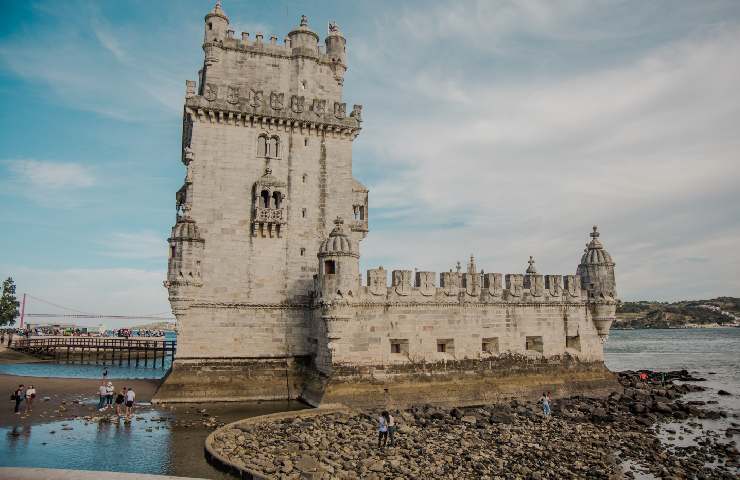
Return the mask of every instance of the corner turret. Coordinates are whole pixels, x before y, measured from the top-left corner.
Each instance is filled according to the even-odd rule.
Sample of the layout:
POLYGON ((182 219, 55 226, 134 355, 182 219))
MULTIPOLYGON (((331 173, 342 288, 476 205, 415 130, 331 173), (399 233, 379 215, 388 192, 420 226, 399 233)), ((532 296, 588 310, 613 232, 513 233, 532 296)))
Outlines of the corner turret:
POLYGON ((202 286, 201 267, 201 261, 205 242, 200 233, 195 221, 186 214, 179 218, 173 227, 171 235, 168 241, 170 249, 167 278, 164 285, 168 289, 170 301, 173 309, 173 313, 178 314, 180 309, 185 309, 194 298, 196 290, 202 286))
POLYGON ((222 8, 221 4, 221 0, 217 0, 213 8, 205 17, 205 30, 204 43, 215 42, 226 38, 229 25, 229 20, 222 8))
POLYGON ((347 69, 346 40, 341 33, 339 28, 336 22, 330 22, 328 28, 328 35, 325 40, 326 49, 326 53, 332 63, 332 67, 336 79, 341 82, 347 69))
POLYGON ((318 284, 318 292, 321 298, 328 300, 338 298, 350 299, 358 292, 359 284, 359 251, 353 240, 345 232, 343 218, 337 217, 334 222, 335 226, 327 239, 322 242, 318 254, 319 263, 318 284))
POLYGON ((611 325, 615 318, 616 306, 616 286, 614 270, 615 264, 610 255, 604 248, 599 239, 598 227, 594 224, 590 242, 587 245, 577 270, 577 274, 581 279, 582 288, 587 291, 587 301, 590 305, 594 323, 602 342, 606 340, 611 325))

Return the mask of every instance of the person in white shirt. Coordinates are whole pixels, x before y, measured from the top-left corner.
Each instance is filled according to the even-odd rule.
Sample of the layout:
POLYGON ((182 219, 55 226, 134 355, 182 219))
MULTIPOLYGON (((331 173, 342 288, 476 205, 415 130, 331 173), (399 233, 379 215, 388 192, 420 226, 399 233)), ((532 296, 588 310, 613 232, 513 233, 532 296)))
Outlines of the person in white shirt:
POLYGON ((108 408, 112 408, 113 404, 113 396, 115 391, 112 382, 108 381, 106 387, 106 409, 108 408))
POLYGON ((36 397, 36 390, 34 386, 33 385, 29 385, 26 391, 26 407, 25 412, 26 414, 31 411, 32 411, 33 402, 36 397))
POLYGON ((101 411, 104 409, 105 405, 107 392, 107 388, 105 384, 101 383, 99 387, 99 397, 98 410, 101 411))
POLYGON ((129 418, 133 413, 133 407, 135 399, 135 393, 133 389, 134 388, 128 387, 127 391, 126 392, 126 414, 129 418))

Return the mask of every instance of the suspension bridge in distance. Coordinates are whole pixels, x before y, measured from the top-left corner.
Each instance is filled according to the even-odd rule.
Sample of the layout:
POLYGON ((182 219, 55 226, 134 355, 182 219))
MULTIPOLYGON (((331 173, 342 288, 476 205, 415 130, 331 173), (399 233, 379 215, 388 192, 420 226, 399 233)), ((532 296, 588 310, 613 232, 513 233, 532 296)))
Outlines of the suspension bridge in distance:
MULTIPOLYGON (((8 345, 13 349, 34 355, 52 357, 58 362, 98 364, 106 365, 158 367, 164 368, 167 359, 173 360, 176 352, 176 340, 163 337, 119 337, 51 335, 32 336, 30 329, 28 337, 16 337, 8 345)), ((49 319, 62 319, 69 322, 78 319, 122 320, 149 320, 164 322, 170 322, 175 319, 171 316, 164 316, 170 312, 139 315, 109 314, 92 313, 61 305, 24 293, 20 315, 20 326, 23 330, 24 322, 28 318, 49 319), (50 307, 61 310, 61 313, 31 313, 27 311, 29 298, 50 307)))

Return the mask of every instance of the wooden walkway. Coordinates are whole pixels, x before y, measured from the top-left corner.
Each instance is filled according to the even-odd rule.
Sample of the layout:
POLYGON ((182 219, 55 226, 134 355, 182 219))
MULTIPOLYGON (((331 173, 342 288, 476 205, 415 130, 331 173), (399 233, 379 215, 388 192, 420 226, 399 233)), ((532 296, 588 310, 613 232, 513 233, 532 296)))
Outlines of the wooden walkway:
POLYGON ((167 340, 162 337, 157 338, 135 337, 128 338, 108 337, 91 337, 57 336, 53 337, 34 337, 13 340, 12 349, 32 354, 52 355, 58 361, 64 361, 66 356, 66 363, 88 363, 117 365, 123 364, 148 367, 151 362, 151 367, 157 367, 157 359, 163 369, 165 365, 165 360, 169 355, 173 360, 176 350, 176 340, 167 340))

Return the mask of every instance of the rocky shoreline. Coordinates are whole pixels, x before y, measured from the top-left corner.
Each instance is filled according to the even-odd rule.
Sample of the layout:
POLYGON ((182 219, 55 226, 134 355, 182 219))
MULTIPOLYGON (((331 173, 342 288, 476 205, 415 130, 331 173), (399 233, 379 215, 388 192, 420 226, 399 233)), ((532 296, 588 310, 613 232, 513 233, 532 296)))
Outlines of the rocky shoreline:
POLYGON ((659 373, 647 372, 647 379, 641 379, 638 372, 621 372, 619 378, 624 393, 615 392, 605 399, 574 397, 554 400, 551 417, 544 417, 540 406, 533 402, 513 401, 503 404, 447 409, 424 405, 393 412, 398 425, 395 446, 378 449, 376 434, 378 411, 342 410, 327 413, 231 424, 217 431, 209 439, 209 449, 223 461, 257 477, 287 479, 359 478, 376 479, 425 478, 539 479, 554 478, 614 479, 635 477, 635 472, 652 474, 656 478, 736 479, 740 471, 737 443, 731 438, 739 433, 737 419, 733 419, 723 436, 703 429, 702 420, 726 417, 727 413, 713 407, 712 402, 681 401, 686 393, 703 390, 701 386, 686 382, 701 382, 684 371, 659 373), (660 440, 658 436, 683 439, 684 435, 697 439, 688 446, 677 446, 660 440), (677 431, 672 422, 681 422, 677 431))

